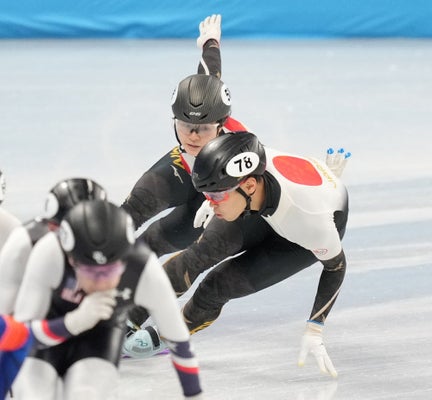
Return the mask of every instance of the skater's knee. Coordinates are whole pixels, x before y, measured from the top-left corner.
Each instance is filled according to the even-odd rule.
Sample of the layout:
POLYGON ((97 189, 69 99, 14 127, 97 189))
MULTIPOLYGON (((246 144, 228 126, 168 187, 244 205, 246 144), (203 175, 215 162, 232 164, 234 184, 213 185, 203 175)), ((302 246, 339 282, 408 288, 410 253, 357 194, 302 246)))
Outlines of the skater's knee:
POLYGON ((149 318, 149 316, 148 312, 144 307, 140 306, 132 306, 128 311, 128 318, 129 320, 134 326, 139 327, 149 318))
POLYGON ((165 230, 164 232, 159 221, 156 221, 149 226, 140 237, 140 239, 142 238, 152 250, 159 257, 163 255, 173 253, 179 250, 176 246, 172 244, 170 240, 166 236, 165 230))
POLYGON ((165 262, 163 266, 166 272, 175 291, 177 296, 181 296, 183 294, 188 290, 199 275, 199 271, 196 270, 190 267, 187 262, 185 262, 183 257, 181 253, 173 256, 165 262))
POLYGON ((184 305, 183 310, 183 316, 187 326, 191 334, 195 333, 210 326, 218 317, 222 310, 223 304, 212 303, 207 300, 202 302, 194 296, 184 305))

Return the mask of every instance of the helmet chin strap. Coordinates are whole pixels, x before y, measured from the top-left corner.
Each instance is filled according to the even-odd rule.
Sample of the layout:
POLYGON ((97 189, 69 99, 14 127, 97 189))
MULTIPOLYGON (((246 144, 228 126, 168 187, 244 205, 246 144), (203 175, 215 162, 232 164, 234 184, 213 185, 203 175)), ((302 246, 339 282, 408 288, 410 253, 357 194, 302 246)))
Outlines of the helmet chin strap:
POLYGON ((255 192, 255 191, 249 195, 242 189, 239 187, 235 190, 239 193, 245 198, 246 202, 246 206, 243 213, 245 214, 243 215, 249 215, 251 211, 250 204, 251 206, 251 197, 255 192))
POLYGON ((177 130, 175 124, 176 123, 173 123, 173 127, 175 132, 175 135, 176 139, 180 145, 181 148, 182 146, 182 145, 178 136, 177 130))

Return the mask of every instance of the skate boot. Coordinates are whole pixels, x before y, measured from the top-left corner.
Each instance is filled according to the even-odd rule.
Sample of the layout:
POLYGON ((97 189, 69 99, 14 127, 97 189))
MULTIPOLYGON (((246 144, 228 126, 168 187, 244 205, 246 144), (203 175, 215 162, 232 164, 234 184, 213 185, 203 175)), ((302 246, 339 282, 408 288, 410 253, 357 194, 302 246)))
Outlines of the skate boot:
POLYGON ((123 343, 122 354, 123 358, 142 358, 140 359, 148 358, 154 355, 168 352, 168 347, 160 338, 157 329, 151 326, 140 329, 136 329, 136 327, 132 327, 127 333, 123 343))

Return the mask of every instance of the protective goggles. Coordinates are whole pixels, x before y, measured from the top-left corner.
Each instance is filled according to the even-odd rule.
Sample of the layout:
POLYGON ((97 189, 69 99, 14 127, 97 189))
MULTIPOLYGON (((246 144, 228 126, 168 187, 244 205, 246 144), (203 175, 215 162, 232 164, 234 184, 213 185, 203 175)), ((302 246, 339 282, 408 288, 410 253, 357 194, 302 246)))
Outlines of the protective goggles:
POLYGON ((174 121, 175 126, 178 132, 186 135, 190 135, 193 131, 203 136, 209 136, 217 133, 217 129, 220 123, 215 123, 209 124, 211 123, 201 124, 193 124, 179 120, 175 118, 174 121))
POLYGON ((104 265, 91 265, 81 264, 77 263, 75 267, 76 272, 82 276, 88 279, 95 280, 109 280, 115 278, 119 276, 124 272, 125 268, 125 264, 119 260, 118 262, 104 265))
POLYGON ((217 204, 227 200, 229 198, 229 194, 234 191, 238 189, 239 187, 243 182, 243 181, 237 185, 232 188, 223 191, 213 192, 203 192, 203 193, 207 200, 214 204, 217 204))

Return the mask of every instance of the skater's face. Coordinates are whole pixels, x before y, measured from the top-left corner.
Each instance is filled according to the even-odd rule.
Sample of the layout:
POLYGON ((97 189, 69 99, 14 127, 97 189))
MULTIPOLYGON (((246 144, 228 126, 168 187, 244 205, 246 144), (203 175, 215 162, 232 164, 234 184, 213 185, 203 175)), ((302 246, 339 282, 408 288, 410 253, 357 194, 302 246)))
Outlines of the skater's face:
POLYGON ((78 286, 88 294, 99 291, 103 291, 116 288, 120 282, 121 276, 125 270, 125 266, 123 262, 119 261, 111 264, 103 265, 85 265, 77 263, 73 263, 78 284, 78 286))
POLYGON ((230 194, 238 189, 242 183, 241 181, 239 184, 229 189, 221 191, 213 192, 203 192, 203 193, 207 200, 209 200, 211 204, 215 205, 224 202, 229 198, 230 194))
POLYGON ((244 211, 247 205, 245 197, 236 189, 241 188, 247 195, 251 196, 256 190, 256 180, 250 177, 242 182, 238 185, 228 190, 220 192, 204 192, 204 194, 209 201, 214 211, 216 217, 228 221, 235 221, 244 211))
POLYGON ((193 156, 197 156, 202 147, 217 136, 221 129, 221 125, 217 122, 204 124, 191 124, 174 118, 174 125, 180 142, 187 153, 193 156))

